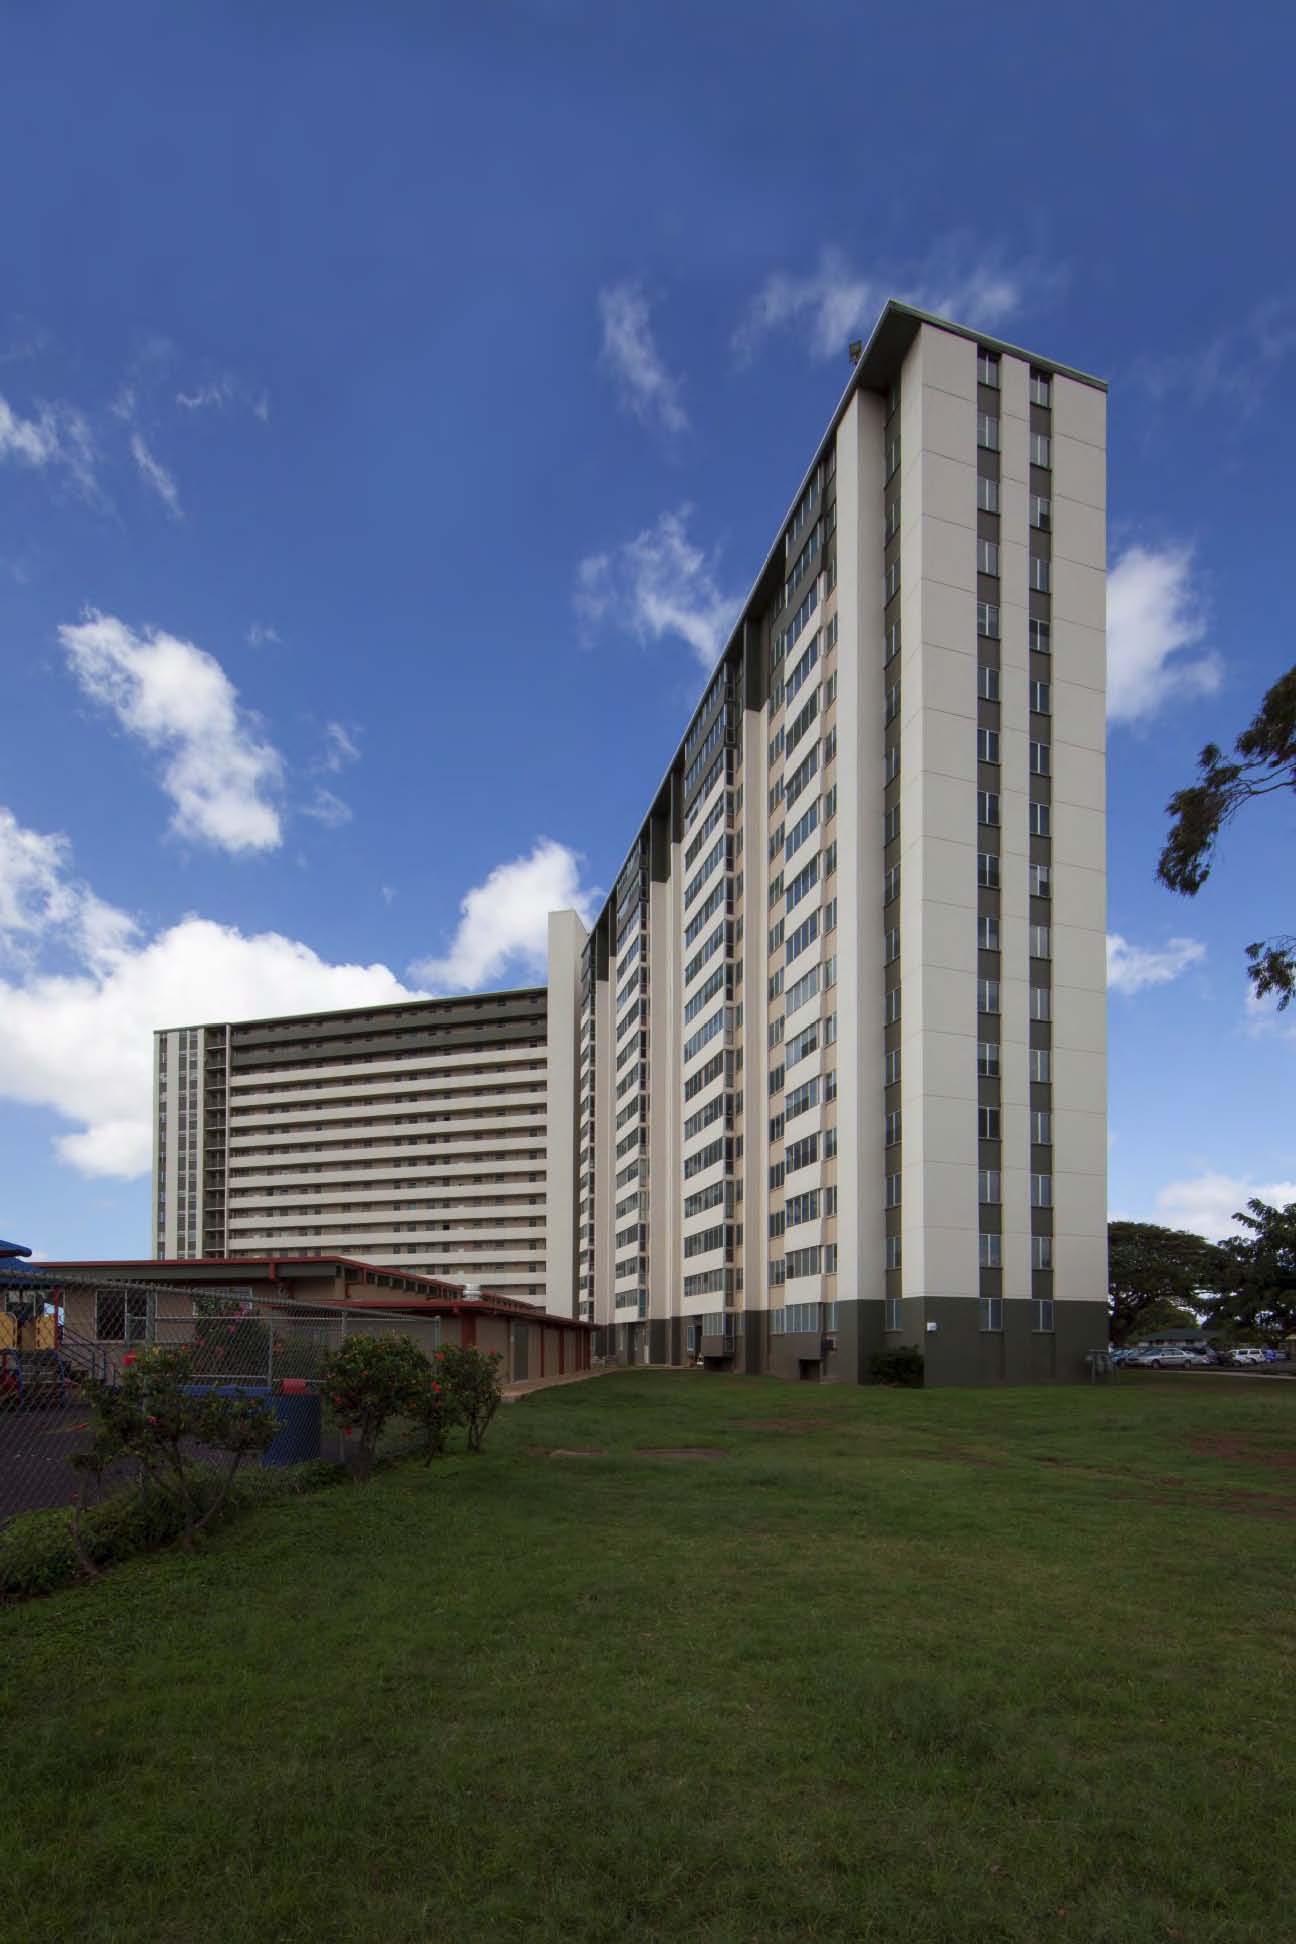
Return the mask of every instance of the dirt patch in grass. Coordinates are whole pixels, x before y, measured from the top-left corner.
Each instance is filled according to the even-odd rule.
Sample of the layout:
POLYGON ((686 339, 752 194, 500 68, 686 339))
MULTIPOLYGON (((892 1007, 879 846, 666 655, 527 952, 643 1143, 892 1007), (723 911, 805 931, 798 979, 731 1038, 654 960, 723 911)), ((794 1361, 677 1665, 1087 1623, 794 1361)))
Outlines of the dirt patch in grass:
POLYGON ((727 1457, 728 1452, 725 1448, 701 1446, 682 1446, 678 1447, 638 1448, 634 1456, 705 1460, 727 1457))
POLYGON ((607 1455, 606 1449, 601 1447, 548 1448, 541 1446, 527 1446, 527 1454, 534 1457, 559 1458, 601 1457, 607 1455))
POLYGON ((1217 1458, 1224 1461, 1263 1467, 1296 1468, 1296 1449, 1274 1449, 1240 1437, 1218 1436, 1195 1434, 1188 1439, 1190 1449, 1197 1455, 1217 1458))

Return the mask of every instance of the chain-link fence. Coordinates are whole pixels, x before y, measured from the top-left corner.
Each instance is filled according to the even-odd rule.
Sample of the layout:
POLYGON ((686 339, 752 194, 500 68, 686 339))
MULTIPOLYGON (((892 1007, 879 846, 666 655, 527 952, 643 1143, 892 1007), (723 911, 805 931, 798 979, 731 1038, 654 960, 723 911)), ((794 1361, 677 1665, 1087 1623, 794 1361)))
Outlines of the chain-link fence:
MULTIPOLYGON (((430 1358, 441 1338, 438 1320, 315 1308, 235 1289, 186 1290, 112 1280, 49 1280, 28 1274, 6 1277, 0 1292, 0 1525, 23 1511, 66 1505, 78 1494, 83 1476, 72 1460, 92 1447, 93 1421, 87 1378, 115 1383, 141 1351, 154 1346, 185 1350, 191 1368, 185 1385, 197 1399, 214 1394, 259 1400, 275 1417, 275 1439, 260 1462, 273 1466, 346 1457, 346 1446, 330 1423, 319 1385, 322 1366, 347 1335, 400 1333, 412 1337, 430 1358)), ((103 1477, 103 1491, 125 1483, 134 1475, 131 1463, 122 1460, 103 1477)), ((414 1442, 413 1428, 397 1424, 383 1445, 388 1453, 414 1442)), ((219 1459, 195 1444, 185 1455, 200 1463, 219 1459)))

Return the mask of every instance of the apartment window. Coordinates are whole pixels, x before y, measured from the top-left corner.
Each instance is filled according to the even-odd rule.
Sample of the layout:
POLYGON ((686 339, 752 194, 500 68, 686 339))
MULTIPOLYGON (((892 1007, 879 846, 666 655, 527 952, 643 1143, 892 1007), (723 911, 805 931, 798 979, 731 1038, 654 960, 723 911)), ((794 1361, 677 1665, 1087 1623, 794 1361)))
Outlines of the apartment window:
POLYGON ((1047 654, 1051 652, 1051 626, 1047 620, 1029 619, 1028 624, 1028 644, 1031 651, 1047 654))
POLYGON ((902 1299, 895 1297, 887 1297, 885 1304, 885 1330, 889 1332, 898 1332, 903 1328, 902 1314, 902 1299))
POLYGON ((981 1170, 978 1179, 979 1193, 978 1197, 980 1205, 991 1206, 1001 1205, 1002 1200, 1002 1178, 1000 1170, 981 1170))
POLYGON ((1031 1174, 1031 1206, 1038 1208, 1048 1208, 1053 1205, 1052 1180, 1051 1174, 1031 1174))
POLYGON ((990 478, 978 477, 977 484, 977 505, 979 510, 998 515, 1000 509, 999 481, 990 478))
POLYGON ((897 621, 884 630, 884 665, 890 662, 899 651, 901 645, 899 624, 897 621))
POLYGON ((1030 896, 1046 898, 1051 897, 1051 867, 1045 864, 1033 864, 1028 867, 1030 896))
MULTIPOLYGON (((979 1236, 979 1263, 981 1268, 996 1269, 1002 1267, 1002 1238, 998 1232, 982 1232, 979 1236)), ((983 1315, 981 1325, 982 1329, 1002 1327, 999 1322, 988 1323, 984 1320, 985 1300, 982 1304, 983 1315)), ((997 1308, 998 1299, 988 1299, 994 1302, 997 1308)))
POLYGON ((1051 500, 1047 497, 1031 494, 1029 504, 1029 513, 1030 525, 1037 530, 1048 531, 1051 527, 1051 500))
POLYGON ((884 1086, 892 1085, 899 1082, 901 1075, 901 1057, 899 1048, 887 1051, 884 1056, 884 1086))
POLYGON ((1051 584, 1050 563, 1048 559, 1038 556, 1032 556, 1029 563, 1029 587, 1035 591, 1048 592, 1051 584))
POLYGON ((1000 947, 1000 928, 998 916, 983 916, 978 919, 978 949, 998 951, 1000 947))
POLYGON ((1051 712, 1051 684, 1032 680, 1029 686, 1030 708, 1033 713, 1048 716, 1051 712))
POLYGON ((977 733, 978 753, 978 761, 998 764, 1000 759, 999 746, 999 732, 989 729, 979 729, 977 733))
POLYGON ((884 846, 896 840, 900 833, 900 807, 898 803, 884 811, 883 842, 884 846))
POLYGON ((896 683, 888 688, 885 695, 884 712, 884 722, 888 724, 894 720, 899 711, 901 694, 900 684, 896 683))
POLYGON ((998 577, 1000 572, 999 559, 999 547, 997 542, 986 540, 977 540, 977 571, 982 574, 998 577))
POLYGON ((899 590, 900 582, 900 569, 898 557, 890 563, 884 572, 883 581, 883 596, 884 604, 890 601, 899 590))
POLYGON ((1032 925, 1029 929, 1029 946, 1030 956, 1042 959, 1051 958, 1051 933, 1049 927, 1032 925))
POLYGON ((1031 1115, 1031 1142, 1036 1145, 1052 1145, 1052 1116, 1050 1112, 1036 1112, 1031 1115))
POLYGON ((981 852, 978 856, 978 883, 982 888, 997 889, 1000 884, 1000 860, 998 854, 981 852))
POLYGON ((1000 379, 999 374, 1000 368, 998 355, 985 350, 978 350, 977 363, 977 383, 994 388, 999 388, 1000 379))
POLYGON ((978 1012, 987 1015, 997 1015, 1000 1011, 1000 988, 998 980, 978 980, 978 1012))
POLYGON ((977 1065, 979 1077, 994 1078, 1000 1074, 1000 1046, 998 1041, 978 1042, 977 1053, 977 1065))
POLYGON ((986 826, 998 826, 1000 821, 1000 799, 998 794, 993 792, 977 791, 977 815, 979 823, 986 826))
POLYGON ((1000 423, 998 417, 984 413, 977 413, 977 444, 980 448, 992 451, 998 451, 1000 447, 1000 423))
POLYGON ((885 1267, 890 1270, 899 1269, 901 1265, 901 1237, 897 1234, 892 1234, 885 1237, 885 1267))
POLYGON ((900 770, 900 750, 898 744, 892 744, 884 751, 884 784, 888 784, 895 780, 900 770))
POLYGON ((900 937, 898 928, 887 928, 884 937, 884 964, 891 964, 900 956, 900 937))
POLYGON ((1044 1235, 1031 1237, 1031 1254, 1032 1268, 1041 1271, 1051 1271, 1053 1267, 1053 1240, 1051 1236, 1044 1235))
POLYGON ((1031 987, 1030 992, 1030 1017, 1034 1020, 1044 1022, 1051 1020, 1051 991, 1045 987, 1031 987))
POLYGON ((884 1123, 885 1143, 888 1147, 894 1145, 901 1140, 901 1113, 898 1109, 886 1114, 884 1123))
POLYGON ((898 499, 894 499, 887 505, 884 523, 884 544, 888 543, 895 535, 898 530, 900 522, 900 505, 898 499))
POLYGON ((886 1174, 884 1181, 884 1206, 889 1209, 899 1207, 901 1203, 901 1186, 902 1176, 897 1172, 886 1174))
POLYGON ((1051 830, 1051 818, 1049 805, 1032 800, 1029 805, 1029 831, 1032 836, 1049 837, 1051 830))
POLYGON ((1035 775, 1046 776, 1050 775, 1051 757, 1049 744, 1032 741, 1029 746, 1029 762, 1030 772, 1035 775))
POLYGON ((983 665, 978 667, 977 678, 977 694, 980 699, 990 702, 998 702, 1000 698, 1000 674, 998 668, 983 665))
POLYGON ((890 903, 900 895, 901 868, 898 864, 890 867, 884 872, 884 906, 890 903))
POLYGON ((997 604, 977 602, 977 631, 979 636, 991 639, 998 639, 1000 635, 1000 611, 997 604))
POLYGON ((979 1138, 985 1140, 1000 1140, 1000 1108, 983 1106, 978 1109, 978 1130, 979 1138))
POLYGON ((1051 468, 1051 440, 1047 435, 1033 434, 1030 439, 1030 459, 1032 464, 1044 468, 1051 468))
POLYGON ((894 1024, 898 1022, 901 1016, 901 988, 897 985, 888 989, 885 995, 884 1006, 884 1020, 886 1024, 894 1024))
POLYGON ((995 1297, 990 1298, 981 1298, 979 1302, 979 1327, 984 1332, 1002 1332, 1002 1299, 995 1297))
POLYGON ((1046 1049, 1031 1048, 1029 1054, 1029 1075, 1032 1082, 1040 1084, 1048 1084, 1052 1081, 1051 1052, 1046 1049))
POLYGON ((1030 402, 1046 408, 1051 406, 1051 377, 1042 371, 1032 370, 1030 378, 1030 402))
POLYGON ((1052 1333, 1054 1329, 1054 1305, 1052 1299, 1034 1299, 1032 1303, 1032 1327, 1034 1331, 1042 1333, 1052 1333))

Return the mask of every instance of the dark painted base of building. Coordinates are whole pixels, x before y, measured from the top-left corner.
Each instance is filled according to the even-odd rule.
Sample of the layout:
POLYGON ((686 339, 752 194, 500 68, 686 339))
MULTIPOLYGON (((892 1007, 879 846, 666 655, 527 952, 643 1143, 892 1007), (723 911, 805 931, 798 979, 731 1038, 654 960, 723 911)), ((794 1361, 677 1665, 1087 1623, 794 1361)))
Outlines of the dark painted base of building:
POLYGON ((977 1300, 928 1298, 905 1303, 903 1328, 887 1333, 883 1301, 838 1302, 835 1331, 771 1336, 766 1312, 735 1312, 732 1335, 695 1337, 698 1320, 679 1316, 613 1326, 595 1331, 594 1353, 619 1364, 682 1365, 699 1359, 705 1368, 752 1374, 770 1374, 789 1381, 870 1383, 870 1358, 881 1349, 915 1344, 924 1354, 927 1387, 1017 1385, 1089 1381, 1088 1353, 1108 1347, 1107 1301, 1054 1303, 1054 1330, 1043 1333, 1032 1328, 1033 1304, 1025 1300, 1003 1300, 1003 1329, 982 1331, 977 1300))

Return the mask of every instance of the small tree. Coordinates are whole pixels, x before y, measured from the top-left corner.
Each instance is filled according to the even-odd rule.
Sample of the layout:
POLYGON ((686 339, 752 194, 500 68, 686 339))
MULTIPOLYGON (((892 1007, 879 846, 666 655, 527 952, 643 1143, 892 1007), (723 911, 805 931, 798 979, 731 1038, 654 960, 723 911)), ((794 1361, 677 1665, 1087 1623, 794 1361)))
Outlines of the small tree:
POLYGON ((435 1352, 434 1369, 448 1392, 458 1421, 466 1425, 468 1450, 480 1451, 485 1434, 499 1407, 502 1397, 500 1370, 501 1358, 498 1352, 485 1353, 474 1346, 446 1343, 435 1352))
POLYGON ((320 1372, 322 1392, 345 1436, 357 1436, 352 1472, 360 1483, 372 1476, 379 1436, 391 1417, 418 1415, 418 1403, 428 1384, 428 1363, 414 1341, 405 1335, 357 1336, 348 1336, 337 1351, 325 1360, 320 1372))
POLYGON ((124 1357, 119 1381, 114 1384, 88 1376, 82 1384, 94 1412, 95 1426, 91 1449, 75 1463, 83 1476, 78 1516, 91 1483, 99 1485, 109 1468, 123 1458, 136 1461, 141 1490, 163 1492, 178 1502, 182 1516, 181 1538, 186 1549, 227 1502, 235 1475, 246 1458, 263 1453, 273 1441, 277 1426, 271 1411, 257 1401, 194 1391, 195 1358, 188 1346, 155 1347, 124 1357), (195 1457, 195 1448, 224 1456, 213 1493, 206 1485, 202 1460, 195 1457))

